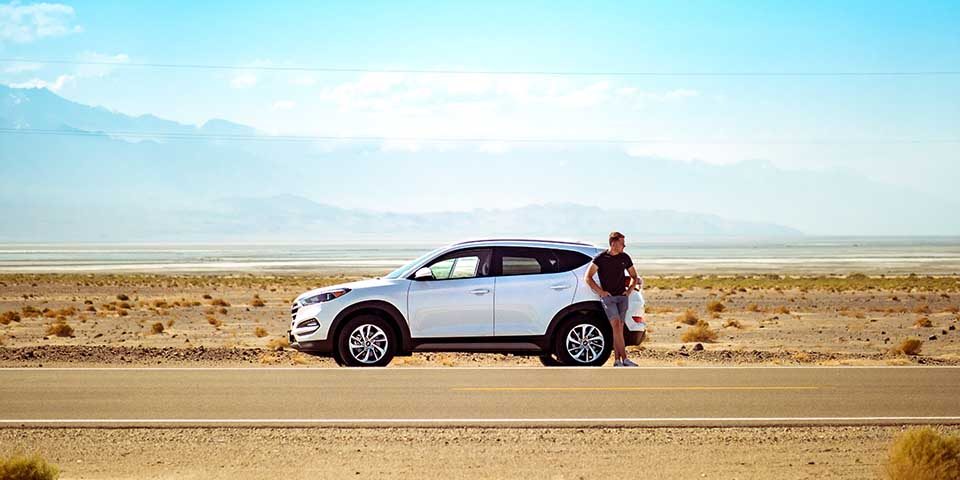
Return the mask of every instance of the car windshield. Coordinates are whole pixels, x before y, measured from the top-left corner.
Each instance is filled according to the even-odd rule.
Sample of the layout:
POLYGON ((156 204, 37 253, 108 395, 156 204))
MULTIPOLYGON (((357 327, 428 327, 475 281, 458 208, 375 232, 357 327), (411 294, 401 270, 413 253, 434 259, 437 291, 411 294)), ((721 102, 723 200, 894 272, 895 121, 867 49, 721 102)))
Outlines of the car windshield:
POLYGON ((440 252, 444 248, 438 248, 427 253, 407 263, 384 276, 385 279, 395 279, 410 275, 412 269, 424 261, 440 252))

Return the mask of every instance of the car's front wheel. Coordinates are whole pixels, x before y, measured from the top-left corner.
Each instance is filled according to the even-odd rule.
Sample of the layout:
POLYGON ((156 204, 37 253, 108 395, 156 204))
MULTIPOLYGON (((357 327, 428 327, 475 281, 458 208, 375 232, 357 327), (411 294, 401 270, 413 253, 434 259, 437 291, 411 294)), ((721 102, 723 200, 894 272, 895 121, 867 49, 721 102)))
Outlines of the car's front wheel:
POLYGON ((604 364, 609 358, 612 348, 612 335, 609 326, 597 317, 582 315, 578 315, 564 323, 557 332, 555 350, 558 360, 563 364, 569 366, 599 366, 604 364))
POLYGON ((374 315, 359 315, 347 321, 340 331, 337 341, 337 349, 336 356, 339 364, 354 367, 380 367, 388 365, 394 356, 396 351, 397 340, 393 328, 383 319, 374 315))

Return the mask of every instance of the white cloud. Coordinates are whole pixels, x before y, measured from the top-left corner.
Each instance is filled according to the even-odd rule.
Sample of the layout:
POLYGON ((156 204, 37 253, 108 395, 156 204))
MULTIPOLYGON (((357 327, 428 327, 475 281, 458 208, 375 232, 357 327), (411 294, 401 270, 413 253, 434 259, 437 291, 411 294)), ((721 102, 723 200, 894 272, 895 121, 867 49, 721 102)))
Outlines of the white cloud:
POLYGON ((13 88, 46 88, 52 91, 57 92, 61 90, 67 83, 71 83, 76 80, 76 76, 72 75, 61 75, 52 81, 48 81, 36 78, 23 82, 9 84, 13 88))
POLYGON ((128 55, 122 53, 114 55, 88 51, 79 55, 79 60, 83 62, 91 62, 96 64, 79 65, 76 71, 77 77, 103 77, 108 75, 116 69, 116 66, 107 64, 121 64, 128 63, 130 59, 128 55))
POLYGON ((297 105, 295 101, 289 100, 278 100, 272 103, 272 110, 288 110, 292 109, 297 105))
POLYGON ((82 31, 81 27, 73 24, 75 13, 73 8, 65 4, 41 3, 22 5, 18 0, 5 5, 0 5, 0 41, 10 41, 16 43, 28 43, 42 38, 62 36, 82 31))
POLYGON ((240 73, 233 76, 230 82, 231 87, 239 89, 245 88, 249 88, 255 86, 258 82, 257 76, 251 73, 246 72, 240 73))

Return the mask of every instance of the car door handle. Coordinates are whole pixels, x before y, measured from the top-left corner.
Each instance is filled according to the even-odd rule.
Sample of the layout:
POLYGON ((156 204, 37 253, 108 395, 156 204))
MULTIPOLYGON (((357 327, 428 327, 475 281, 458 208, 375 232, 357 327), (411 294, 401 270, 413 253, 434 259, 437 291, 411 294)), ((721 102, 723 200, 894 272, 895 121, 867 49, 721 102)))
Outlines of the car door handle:
POLYGON ((554 290, 563 290, 571 287, 571 285, 567 284, 554 284, 556 285, 551 285, 550 288, 554 290))
POLYGON ((490 292, 490 290, 486 288, 476 288, 478 289, 473 289, 469 291, 469 293, 477 295, 484 295, 490 292))

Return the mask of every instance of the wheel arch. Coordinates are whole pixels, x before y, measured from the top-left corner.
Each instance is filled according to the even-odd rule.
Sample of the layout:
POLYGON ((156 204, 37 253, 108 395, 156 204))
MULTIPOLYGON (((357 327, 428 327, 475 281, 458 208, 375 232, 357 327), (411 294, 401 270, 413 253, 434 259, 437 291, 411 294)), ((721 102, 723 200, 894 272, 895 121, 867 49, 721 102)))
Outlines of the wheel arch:
MULTIPOLYGON (((545 346, 547 346, 552 350, 553 341, 555 332, 563 322, 574 315, 581 314, 592 315, 596 315, 602 318, 606 318, 603 309, 599 300, 588 300, 575 303, 563 308, 555 314, 548 327, 544 337, 546 342, 545 346)), ((608 323, 602 322, 601 325, 605 325, 607 329, 611 328, 608 323)))
POLYGON ((400 347, 397 354, 404 354, 411 350, 410 333, 409 328, 402 314, 397 307, 387 301, 379 300, 366 300, 346 307, 336 315, 331 325, 329 338, 335 343, 343 326, 349 319, 362 314, 371 314, 379 316, 388 322, 394 329, 400 341, 400 347))

